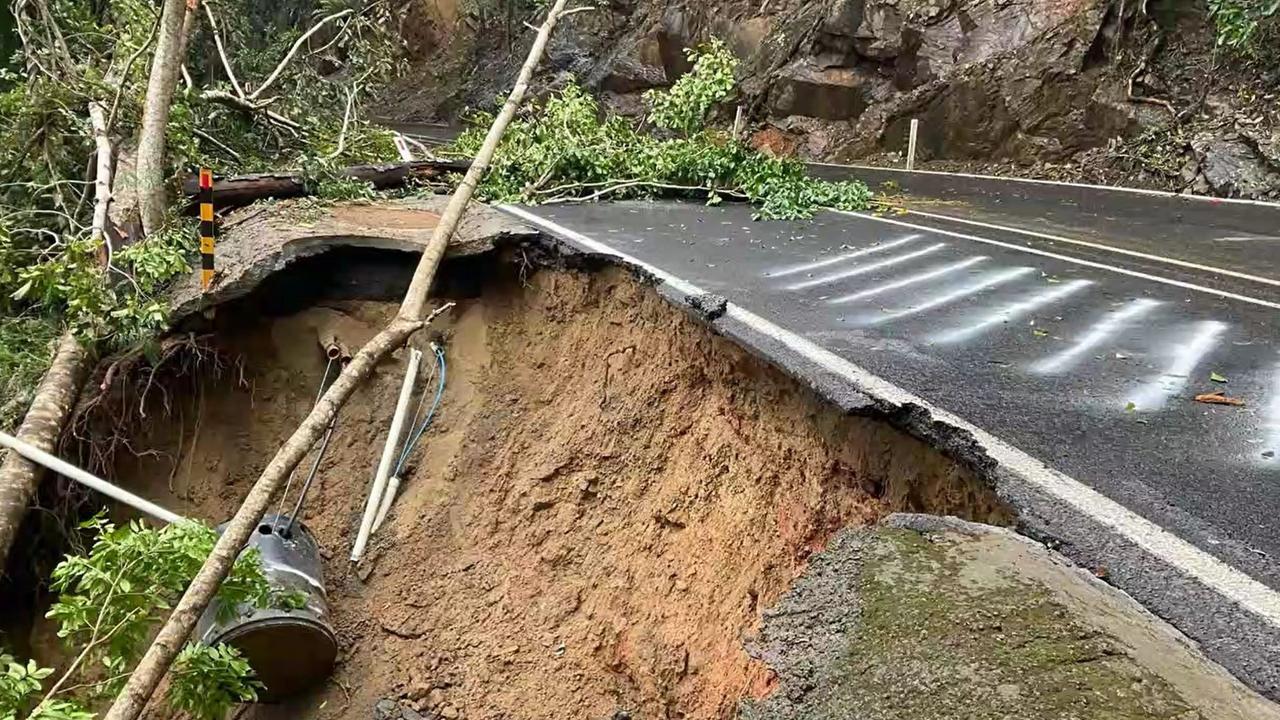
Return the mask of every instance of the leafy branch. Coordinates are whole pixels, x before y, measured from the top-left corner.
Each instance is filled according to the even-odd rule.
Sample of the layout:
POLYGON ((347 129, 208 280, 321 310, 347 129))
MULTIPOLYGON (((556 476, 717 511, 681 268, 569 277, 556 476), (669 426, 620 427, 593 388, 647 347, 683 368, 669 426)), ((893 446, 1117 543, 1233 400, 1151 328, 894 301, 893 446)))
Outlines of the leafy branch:
MULTIPOLYGON (((597 102, 575 83, 536 106, 524 107, 500 146, 492 166, 478 188, 483 198, 503 202, 548 203, 583 202, 605 199, 646 198, 661 195, 698 198, 714 204, 728 197, 757 204, 757 217, 769 219, 808 218, 817 208, 866 209, 872 194, 861 181, 829 182, 809 177, 801 161, 769 157, 705 124, 706 117, 732 93, 736 61, 723 43, 714 42, 690 53, 695 66, 669 90, 646 93, 652 124, 668 132, 663 136, 642 132, 630 119, 602 114, 597 102)), ((472 118, 472 126, 458 138, 450 152, 471 156, 479 147, 490 117, 482 114, 472 118)))
MULTIPOLYGON (((88 554, 67 557, 53 572, 51 586, 60 595, 46 615, 59 624, 58 636, 80 651, 45 692, 42 683, 55 672, 30 662, 23 666, 5 654, 0 660, 0 720, 8 720, 32 705, 29 718, 91 720, 95 715, 85 711, 78 700, 116 696, 144 649, 154 628, 185 589, 216 542, 217 534, 204 524, 189 522, 153 529, 139 522, 118 527, 98 515, 80 526, 98 535, 88 554)), ((171 706, 206 720, 221 718, 232 704, 255 700, 260 686, 246 660, 230 645, 187 644, 178 659, 169 696, 171 706)), ((242 554, 218 594, 224 622, 243 608, 274 606, 296 608, 296 598, 274 595, 264 575, 260 555, 253 549, 242 554)))

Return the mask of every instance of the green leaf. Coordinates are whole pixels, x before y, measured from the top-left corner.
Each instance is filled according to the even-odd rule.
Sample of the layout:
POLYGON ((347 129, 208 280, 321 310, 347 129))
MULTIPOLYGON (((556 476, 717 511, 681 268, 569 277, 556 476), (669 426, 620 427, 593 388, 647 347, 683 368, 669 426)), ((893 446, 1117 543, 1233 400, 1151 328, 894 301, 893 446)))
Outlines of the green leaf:
POLYGON ((1214 382, 1221 383, 1227 383, 1228 379, 1224 376, 1216 372, 1211 372, 1210 376, 1210 380, 1214 382))

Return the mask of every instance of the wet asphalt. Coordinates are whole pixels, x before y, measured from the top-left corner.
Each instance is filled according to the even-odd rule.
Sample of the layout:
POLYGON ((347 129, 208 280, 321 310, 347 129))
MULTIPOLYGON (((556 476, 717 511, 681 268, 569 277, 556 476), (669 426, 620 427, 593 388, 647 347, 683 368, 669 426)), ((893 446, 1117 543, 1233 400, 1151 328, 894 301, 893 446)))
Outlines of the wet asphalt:
MULTIPOLYGON (((1156 218, 1173 218, 1158 199, 1125 197, 1117 202, 1134 204, 1153 216, 1146 221, 1134 210, 1126 223, 1139 238, 1118 246, 1156 255, 1143 258, 1021 235, 1013 228, 1045 229, 973 201, 949 206, 956 217, 1009 226, 1005 231, 907 213, 874 217, 824 212, 805 222, 755 221, 748 206, 636 202, 530 208, 534 214, 714 293, 974 424, 1266 585, 1280 590, 1280 351, 1276 314, 1280 307, 1280 274, 1260 242, 1222 269, 1277 281, 1277 285, 1159 260, 1167 256, 1194 264, 1219 260, 1185 244, 1156 218), (1243 405, 1205 404, 1194 397, 1217 392, 1243 405)), ((1276 629, 1236 608, 1222 607, 1195 584, 1104 537, 1106 531, 1046 505, 1027 511, 1038 518, 1033 534, 1076 547, 1073 557, 1098 569, 1112 567, 1113 581, 1202 643, 1211 655, 1274 699, 1280 694, 1274 663, 1280 651, 1276 629)), ((1110 244, 1105 234, 1087 228, 1069 237, 1110 244)), ((1248 220, 1256 239, 1265 220, 1248 220)), ((1117 231, 1098 218, 1081 223, 1117 231)))

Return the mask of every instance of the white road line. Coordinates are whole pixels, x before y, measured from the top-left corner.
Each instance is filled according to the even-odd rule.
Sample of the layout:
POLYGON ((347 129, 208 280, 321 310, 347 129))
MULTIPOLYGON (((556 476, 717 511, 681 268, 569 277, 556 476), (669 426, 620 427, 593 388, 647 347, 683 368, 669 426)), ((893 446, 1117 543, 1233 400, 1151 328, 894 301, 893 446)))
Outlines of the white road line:
POLYGON ((1051 252, 973 235, 944 230, 914 223, 855 212, 833 210, 835 213, 934 233, 1006 248, 1050 258, 1078 265, 1100 269, 1115 273, 1247 303, 1280 310, 1280 303, 1242 295, 1163 277, 1063 255, 1051 252))
POLYGON ((1265 201, 1236 198, 1222 198, 1199 195, 1187 195, 1165 191, 1119 186, 1110 186, 1007 176, 923 170, 908 170, 901 168, 811 162, 807 165, 852 170, 885 171, 906 174, 930 175, 1005 182, 1088 189, 1101 191, 1144 195, 1180 201, 1199 202, 1211 204, 1226 204, 1247 205, 1280 209, 1280 203, 1265 201))
POLYGON ((977 256, 959 262, 941 266, 920 273, 854 293, 827 300, 828 304, 842 304, 862 300, 886 292, 899 289, 931 280, 975 265, 990 259, 985 256, 977 256))
POLYGON ((977 323, 940 334, 933 340, 937 343, 953 343, 968 340, 996 327, 1025 316, 1040 308, 1057 301, 1093 284, 1090 280, 1076 280, 1063 284, 1051 286, 1025 299, 1003 307, 977 323))
POLYGON ((859 276, 925 256, 945 247, 947 243, 938 243, 931 246, 902 255, 892 257, 884 260, 800 282, 786 286, 786 290, 795 291, 859 276))
POLYGON ((1270 462, 1280 462, 1280 363, 1277 363, 1273 377, 1273 395, 1269 404, 1267 425, 1269 432, 1267 439, 1267 446, 1262 450, 1274 452, 1272 456, 1266 459, 1270 462))
POLYGON ((1221 335, 1228 327, 1227 323, 1216 321, 1203 321, 1196 324, 1187 338, 1177 346, 1173 361, 1164 373, 1136 392, 1130 399, 1137 411, 1154 411, 1162 409, 1169 399, 1184 389, 1191 374, 1200 363, 1206 354, 1216 346, 1221 335))
POLYGON ((1104 342, 1121 329, 1130 321, 1158 306, 1161 302, 1145 298, 1141 298, 1132 301, 1120 309, 1107 314, 1073 345, 1054 355, 1033 365, 1032 370, 1039 373, 1049 374, 1058 372, 1072 366, 1084 354, 1104 342))
POLYGON ((801 265, 794 266, 775 271, 771 271, 763 274, 767 277, 779 277, 812 271, 848 260, 900 246, 920 238, 921 234, 913 234, 896 240, 846 253, 833 257, 801 265))
MULTIPOLYGON (((1109 528, 1159 560, 1179 570, 1272 625, 1280 629, 1280 594, 1258 581, 1074 479, 1059 472, 981 428, 918 397, 818 345, 730 302, 726 304, 726 315, 781 344, 809 362, 849 382, 852 387, 881 402, 897 406, 914 406, 930 414, 937 421, 969 434, 994 462, 1030 485, 1071 506, 1090 519, 1109 528)), ((701 288, 657 267, 520 208, 504 204, 501 209, 592 252, 611 255, 635 267, 642 268, 680 292, 691 295, 705 294, 701 288)))
POLYGON ((867 320, 867 324, 872 325, 881 324, 935 309, 952 303, 982 291, 1008 282, 1033 272, 1034 268, 1022 267, 990 273, 977 282, 965 286, 959 289, 936 296, 910 308, 878 316, 867 320))
POLYGON ((1016 227, 960 218, 945 214, 914 210, 908 210, 908 214, 939 220, 1028 236, 1046 240, 1096 249, 1146 260, 1235 278, 1280 287, 1280 280, 1235 271, 1116 247, 1098 243, 1016 227))

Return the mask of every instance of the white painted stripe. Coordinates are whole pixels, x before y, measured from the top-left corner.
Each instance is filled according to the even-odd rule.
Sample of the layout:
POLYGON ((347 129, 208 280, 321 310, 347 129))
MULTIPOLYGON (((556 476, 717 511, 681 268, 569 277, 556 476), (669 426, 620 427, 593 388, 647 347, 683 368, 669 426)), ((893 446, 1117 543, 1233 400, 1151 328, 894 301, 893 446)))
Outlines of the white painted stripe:
POLYGON ((920 230, 1001 247, 1022 252, 1051 258, 1070 263, 1104 270, 1115 273, 1247 303, 1280 310, 1280 303, 1273 302, 1163 277, 1063 255, 1038 249, 967 234, 950 231, 913 223, 856 212, 831 210, 838 214, 920 230))
POLYGON ((1068 283, 1052 286, 1025 299, 1003 307, 984 319, 971 325, 946 332, 933 339, 938 343, 952 343, 971 339, 994 327, 999 326, 1027 315, 1042 307, 1062 299, 1094 283, 1090 280, 1075 280, 1068 283))
POLYGON ((1165 191, 1121 186, 1110 186, 1007 176, 999 176, 982 174, 924 170, 907 170, 902 168, 810 162, 811 166, 853 170, 886 171, 904 174, 919 174, 1005 182, 1088 189, 1101 191, 1144 195, 1172 200, 1224 204, 1247 205, 1280 209, 1280 203, 1238 198, 1222 198, 1199 195, 1187 195, 1165 191))
POLYGON ((1203 321, 1196 324, 1188 338, 1178 344, 1172 363, 1163 374, 1156 378, 1149 384, 1135 393, 1130 400, 1137 411, 1153 411, 1162 409, 1169 399, 1184 389, 1191 374, 1203 359, 1205 355, 1217 345, 1220 337, 1227 327, 1227 323, 1216 321, 1203 321))
MULTIPOLYGON (((1280 594, 1258 581, 1074 479, 1059 472, 981 428, 914 395, 818 345, 731 302, 726 304, 726 315, 781 344, 813 364, 848 382, 853 388, 881 402, 897 406, 915 406, 930 414, 937 421, 969 434, 994 462, 1030 485, 1075 508, 1085 516, 1109 528, 1159 560, 1166 563, 1276 627, 1280 629, 1280 594)), ((635 267, 642 268, 680 292, 691 295, 704 294, 701 288, 657 267, 520 208, 504 204, 500 208, 588 251, 611 255, 635 267)))
POLYGON ((899 289, 938 278, 943 276, 975 265, 990 259, 984 256, 977 256, 959 262, 941 266, 924 272, 854 293, 827 300, 828 304, 842 304, 862 300, 886 292, 899 289))
POLYGON ((812 271, 848 260, 901 246, 920 238, 921 234, 913 234, 896 240, 846 253, 833 257, 801 265, 789 267, 781 270, 764 273, 765 277, 779 277, 812 271))
POLYGON ((1155 262, 1221 275, 1263 284, 1280 287, 1280 280, 1235 271, 1121 248, 1103 244, 1010 226, 960 218, 945 214, 913 210, 908 210, 908 214, 939 220, 1028 236, 1046 240, 1096 249, 1155 262))
POLYGON ((874 325, 888 322, 925 312, 950 304, 985 290, 1008 282, 1033 272, 1035 268, 1024 267, 989 273, 977 282, 965 286, 959 289, 936 296, 913 307, 867 319, 867 324, 874 325))
POLYGON ((1090 328, 1075 344, 1052 356, 1033 365, 1032 370, 1040 373, 1051 374, 1069 368, 1085 353, 1098 346, 1124 327, 1126 323, 1144 314, 1160 304, 1159 301, 1143 298, 1132 301, 1120 309, 1107 314, 1097 323, 1090 328))
POLYGON ((1269 434, 1267 440, 1267 445, 1262 451, 1270 451, 1274 453, 1268 460, 1272 462, 1280 462, 1280 364, 1276 365, 1273 377, 1273 389, 1268 411, 1268 426, 1269 434))
POLYGON ((937 244, 899 256, 895 256, 884 260, 800 282, 785 287, 788 291, 795 291, 809 288, 871 273, 884 268, 904 263, 932 253, 946 246, 946 242, 937 244))

